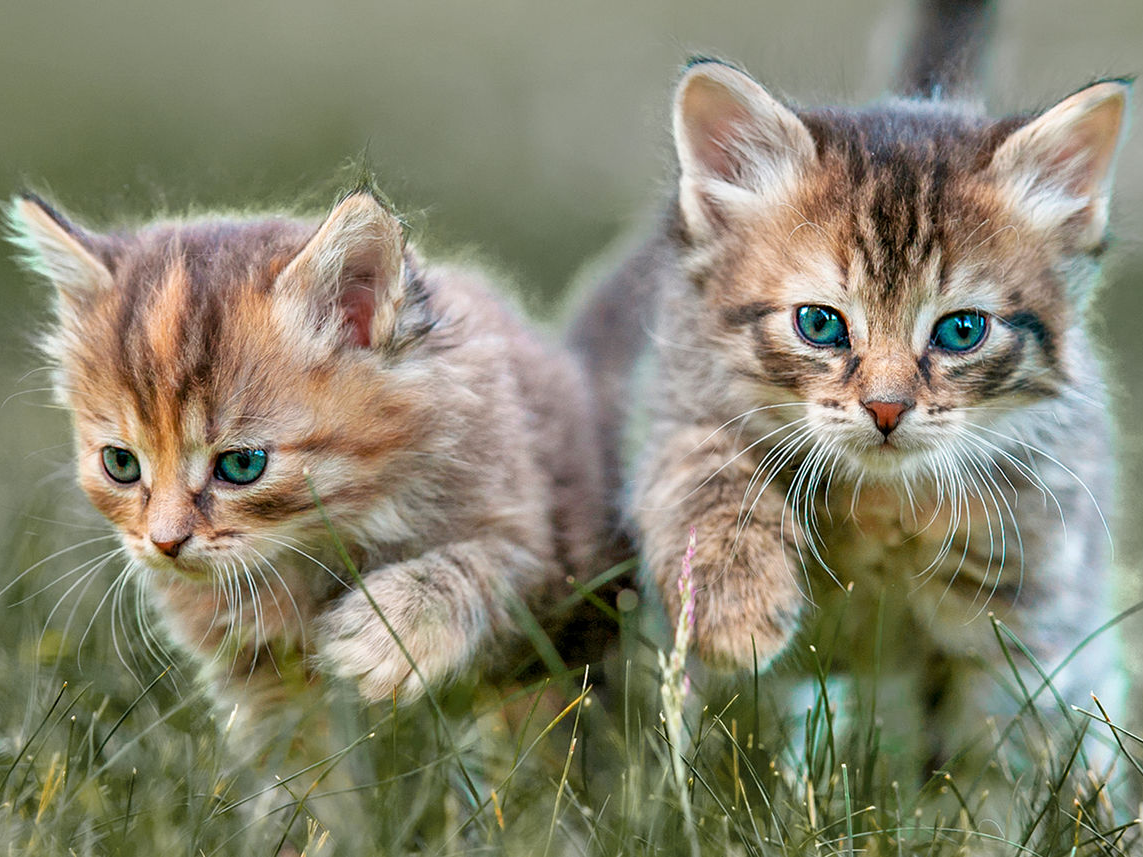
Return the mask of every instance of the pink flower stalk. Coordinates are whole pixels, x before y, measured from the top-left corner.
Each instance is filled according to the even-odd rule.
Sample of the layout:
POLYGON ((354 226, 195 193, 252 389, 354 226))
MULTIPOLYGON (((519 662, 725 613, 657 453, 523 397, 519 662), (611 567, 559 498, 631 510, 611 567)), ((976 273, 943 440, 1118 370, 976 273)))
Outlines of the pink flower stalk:
POLYGON ((678 667, 682 674, 681 690, 684 697, 690 693, 690 678, 684 671, 685 654, 695 626, 695 602, 693 588, 693 575, 691 562, 696 550, 696 532, 693 526, 689 529, 689 541, 682 560, 682 567, 678 582, 681 605, 679 623, 676 629, 675 650, 673 654, 678 662, 678 667))
POLYGON ((693 631, 695 623, 695 609, 693 593, 693 581, 691 561, 696 551, 696 532, 693 526, 689 529, 689 541, 682 562, 682 570, 678 582, 682 611, 688 631, 693 631))

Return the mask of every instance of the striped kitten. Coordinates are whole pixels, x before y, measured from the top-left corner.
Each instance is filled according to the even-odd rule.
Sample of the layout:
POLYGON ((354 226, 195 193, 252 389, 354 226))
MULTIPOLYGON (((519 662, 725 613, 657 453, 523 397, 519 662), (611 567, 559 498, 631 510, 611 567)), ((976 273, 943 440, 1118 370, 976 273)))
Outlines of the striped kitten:
POLYGON ((245 715, 255 717, 315 680, 314 664, 355 680, 366 700, 411 699, 475 663, 487 663, 516 635, 515 611, 521 603, 541 617, 571 589, 566 580, 595 573, 603 519, 602 473, 584 383, 570 358, 548 347, 492 295, 479 273, 423 263, 404 241, 399 221, 367 191, 346 196, 322 223, 276 217, 162 222, 106 235, 85 231, 31 195, 14 202, 12 221, 29 265, 57 286, 57 320, 43 350, 54 363, 57 397, 74 415, 80 483, 96 507, 116 526, 136 575, 172 640, 202 663, 227 704, 241 698, 245 715), (363 574, 365 586, 415 662, 418 675, 332 550, 324 512, 363 574))
MULTIPOLYGON (((1088 86, 1042 113, 992 119, 968 102, 933 96, 951 88, 922 50, 914 59, 915 94, 862 108, 792 108, 743 73, 714 60, 692 63, 676 87, 673 134, 679 163, 677 197, 658 232, 596 294, 572 331, 596 382, 613 462, 620 459, 622 424, 643 425, 627 507, 641 546, 647 584, 677 618, 679 559, 695 526, 696 647, 702 661, 728 670, 768 665, 802 632, 812 640, 837 640, 833 664, 858 671, 919 667, 933 725, 950 748, 981 725, 983 713, 1012 712, 1015 701, 997 688, 1010 672, 993 635, 992 610, 1050 670, 1112 615, 1108 536, 1100 509, 1108 510, 1112 473, 1105 389, 1082 320, 1104 249, 1113 162, 1122 137, 1129 85, 1113 79, 1088 86), (649 364, 642 404, 631 411, 633 372, 643 350, 649 364)), ((1108 633, 1088 644, 1054 680, 1066 698, 1079 703, 1094 687, 1114 710, 1121 691, 1116 642, 1108 633)))

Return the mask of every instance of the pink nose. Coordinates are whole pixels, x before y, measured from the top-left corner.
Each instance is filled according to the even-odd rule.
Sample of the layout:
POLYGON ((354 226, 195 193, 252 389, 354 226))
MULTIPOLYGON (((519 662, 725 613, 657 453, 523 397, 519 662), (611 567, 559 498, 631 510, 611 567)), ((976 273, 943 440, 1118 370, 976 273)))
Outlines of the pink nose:
POLYGON ((177 557, 182 546, 189 539, 189 535, 166 541, 159 540, 152 536, 151 541, 160 552, 172 558, 177 557))
POLYGON ((862 403, 865 408, 871 415, 879 431, 887 437, 898 425, 903 414, 916 404, 911 400, 902 401, 867 401, 862 403))

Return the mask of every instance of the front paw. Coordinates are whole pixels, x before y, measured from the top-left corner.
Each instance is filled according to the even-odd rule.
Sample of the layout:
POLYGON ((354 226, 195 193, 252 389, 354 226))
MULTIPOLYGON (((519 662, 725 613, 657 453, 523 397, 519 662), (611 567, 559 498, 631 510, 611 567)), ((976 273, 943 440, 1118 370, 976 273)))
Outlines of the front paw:
POLYGON ((774 593, 759 591, 728 593, 720 587, 695 593, 695 612, 694 649, 704 663, 718 670, 734 671, 763 669, 782 652, 797 630, 802 598, 773 598, 774 593))
POLYGON ((340 598, 322 617, 318 649, 321 661, 330 672, 355 681, 363 698, 370 702, 394 698, 403 704, 422 696, 426 688, 440 685, 465 668, 471 660, 473 648, 469 623, 432 598, 416 580, 405 580, 402 574, 386 574, 382 583, 366 581, 376 604, 392 629, 391 633, 363 592, 357 589, 340 598))

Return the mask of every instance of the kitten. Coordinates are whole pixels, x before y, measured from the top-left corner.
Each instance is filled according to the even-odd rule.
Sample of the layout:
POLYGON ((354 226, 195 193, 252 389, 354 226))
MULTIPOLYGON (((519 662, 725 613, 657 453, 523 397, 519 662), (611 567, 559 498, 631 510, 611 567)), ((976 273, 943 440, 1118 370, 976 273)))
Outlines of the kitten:
MULTIPOLYGON (((1104 251, 1112 169, 1122 136, 1129 86, 1121 80, 1098 81, 1039 114, 990 119, 971 101, 945 97, 962 90, 983 26, 970 17, 961 22, 962 43, 914 53, 905 96, 862 108, 802 108, 785 105, 739 69, 717 61, 696 61, 675 89, 673 124, 678 163, 677 195, 656 234, 597 291, 573 328, 572 342, 584 352, 600 399, 610 461, 621 461, 624 423, 641 429, 627 508, 641 548, 646 582, 675 622, 680 608, 676 582, 690 526, 697 531, 695 641, 702 662, 732 670, 770 665, 798 635, 837 640, 832 663, 858 671, 923 665, 925 696, 943 748, 957 747, 991 715, 1014 711, 1023 697, 1003 698, 996 677, 1010 677, 988 615, 994 610, 1049 671, 1112 615, 1109 539, 1100 509, 1108 510, 1112 473, 1105 388, 1082 321, 1104 251)), ((1122 691, 1115 636, 1106 633, 1086 645, 1053 680, 1065 699, 1080 703, 1094 687, 1114 713, 1122 691)), ((1031 691, 1041 679, 1026 668, 1031 691)))
POLYGON ((172 640, 204 666, 223 705, 240 700, 243 715, 257 720, 318 683, 314 665, 355 680, 365 700, 409 700, 477 663, 487 665, 521 639, 516 623, 523 606, 554 628, 553 604, 573 591, 568 581, 597 574, 604 514, 601 464, 582 373, 568 355, 548 347, 493 295, 480 274, 461 268, 425 264, 404 241, 400 223, 370 192, 347 195, 322 223, 278 217, 159 222, 103 235, 83 229, 32 195, 14 201, 11 220, 28 265, 57 286, 56 321, 42 349, 55 366, 56 396, 73 413, 81 487, 118 531, 136 574, 172 640), (363 576, 366 592, 357 588, 331 544, 325 515, 363 576), (416 665, 415 671, 370 604, 371 595, 416 665))

